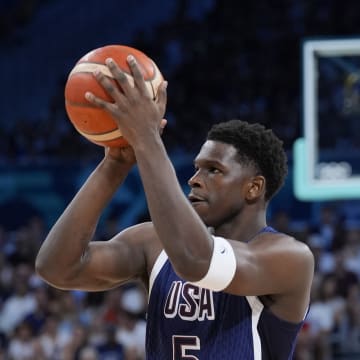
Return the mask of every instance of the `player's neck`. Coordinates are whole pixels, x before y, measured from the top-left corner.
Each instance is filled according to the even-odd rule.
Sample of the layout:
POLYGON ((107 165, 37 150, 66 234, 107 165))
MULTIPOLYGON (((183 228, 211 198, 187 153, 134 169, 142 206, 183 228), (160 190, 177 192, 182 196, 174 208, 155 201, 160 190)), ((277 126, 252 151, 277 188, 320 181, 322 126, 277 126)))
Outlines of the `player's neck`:
POLYGON ((243 242, 247 242, 263 229, 266 225, 266 215, 265 211, 259 211, 254 214, 248 214, 248 216, 243 215, 237 219, 233 219, 233 220, 223 224, 220 226, 214 229, 214 235, 220 236, 231 239, 238 240, 243 242))

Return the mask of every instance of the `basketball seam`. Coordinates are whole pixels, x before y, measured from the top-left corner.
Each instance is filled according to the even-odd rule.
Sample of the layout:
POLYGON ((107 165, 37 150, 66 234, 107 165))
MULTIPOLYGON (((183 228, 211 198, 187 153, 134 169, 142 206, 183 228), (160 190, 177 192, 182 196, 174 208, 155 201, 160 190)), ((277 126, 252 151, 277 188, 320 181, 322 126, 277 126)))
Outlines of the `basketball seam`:
MULTIPOLYGON (((80 132, 82 134, 86 136, 104 136, 110 134, 114 132, 114 133, 118 131, 119 129, 116 127, 107 131, 101 132, 95 132, 97 133, 90 132, 86 132, 82 130, 79 130, 79 128, 75 126, 76 130, 80 132)), ((122 136, 121 134, 120 136, 122 136)))
MULTIPOLYGON (((103 66, 107 68, 107 65, 103 63, 99 62, 89 61, 83 61, 81 62, 76 64, 74 68, 75 69, 78 65, 87 64, 91 64, 103 66)), ((130 76, 132 76, 131 72, 130 72, 126 70, 121 68, 121 70, 125 73, 130 76)), ((92 71, 90 71, 85 71, 85 73, 88 73, 92 71)), ((82 73, 80 72, 75 72, 78 73, 82 73)))
POLYGON ((89 133, 79 130, 75 125, 76 130, 85 137, 95 141, 111 141, 117 139, 124 137, 123 136, 118 128, 115 129, 107 132, 105 133, 89 133), (112 137, 110 136, 117 135, 116 137, 112 137), (111 137, 110 140, 109 137, 111 137))
POLYGON ((66 105, 68 105, 78 107, 83 107, 95 109, 102 110, 102 109, 93 104, 89 102, 85 103, 74 102, 67 100, 65 100, 66 105))
MULTIPOLYGON (((70 78, 71 77, 76 74, 87 73, 93 73, 93 70, 88 70, 78 71, 77 68, 85 67, 82 65, 93 65, 97 65, 99 66, 102 73, 106 76, 112 79, 115 79, 106 65, 102 63, 87 61, 83 61, 85 62, 77 63, 75 66, 71 71, 68 77, 70 78)), ((150 78, 144 79, 146 83, 147 82, 152 81, 157 77, 158 69, 154 62, 151 59, 151 64, 153 72, 153 76, 150 78)), ((127 71, 123 69, 121 69, 126 75, 132 78, 133 78, 132 74, 127 71)))

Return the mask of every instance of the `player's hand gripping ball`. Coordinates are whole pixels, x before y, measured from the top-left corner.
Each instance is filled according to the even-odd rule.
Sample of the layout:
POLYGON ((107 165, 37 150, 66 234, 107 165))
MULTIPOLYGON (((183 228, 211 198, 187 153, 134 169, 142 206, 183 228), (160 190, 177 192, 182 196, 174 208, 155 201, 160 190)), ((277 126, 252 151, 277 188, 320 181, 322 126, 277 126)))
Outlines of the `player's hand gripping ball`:
POLYGON ((134 81, 127 60, 128 55, 133 55, 137 61, 144 78, 147 89, 155 101, 159 86, 163 80, 163 76, 154 62, 146 55, 137 49, 121 45, 108 45, 91 51, 82 57, 76 64, 69 74, 65 88, 65 107, 70 120, 78 132, 93 143, 103 146, 116 147, 124 147, 128 145, 110 114, 104 110, 96 107, 85 99, 85 94, 88 90, 98 97, 110 102, 114 102, 97 81, 93 74, 96 69, 101 72, 110 79, 114 78, 105 63, 106 58, 112 58, 125 73, 130 84, 134 85, 134 81))

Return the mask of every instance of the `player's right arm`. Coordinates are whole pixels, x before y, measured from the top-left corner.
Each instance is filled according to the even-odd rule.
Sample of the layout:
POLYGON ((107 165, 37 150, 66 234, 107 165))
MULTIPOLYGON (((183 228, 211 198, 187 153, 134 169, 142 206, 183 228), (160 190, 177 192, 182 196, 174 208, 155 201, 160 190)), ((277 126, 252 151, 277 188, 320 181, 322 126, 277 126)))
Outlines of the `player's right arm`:
POLYGON ((91 242, 100 216, 105 207, 125 178, 135 161, 132 149, 128 148, 120 151, 124 153, 116 158, 107 154, 90 176, 52 228, 40 249, 36 259, 36 271, 47 282, 56 287, 64 289, 103 290, 111 288, 129 279, 144 276, 146 262, 144 254, 143 243, 146 239, 146 234, 150 234, 148 225, 141 225, 125 230, 109 241, 91 242))

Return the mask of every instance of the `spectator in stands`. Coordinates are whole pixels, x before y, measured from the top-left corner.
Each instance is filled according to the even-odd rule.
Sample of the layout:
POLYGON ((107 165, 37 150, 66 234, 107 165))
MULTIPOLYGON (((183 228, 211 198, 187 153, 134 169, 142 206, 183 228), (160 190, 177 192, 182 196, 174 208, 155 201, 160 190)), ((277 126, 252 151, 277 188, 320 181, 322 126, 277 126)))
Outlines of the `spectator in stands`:
POLYGON ((26 316, 36 310, 36 300, 34 294, 30 290, 28 281, 32 270, 27 265, 21 264, 15 269, 13 282, 14 292, 6 299, 0 312, 0 331, 4 332, 5 334, 10 335, 26 316))
POLYGON ((9 343, 8 352, 7 352, 9 360, 33 360, 37 358, 36 353, 36 347, 33 335, 31 326, 25 322, 20 322, 14 330, 15 332, 9 343))
POLYGON ((315 359, 320 360, 327 360, 331 355, 333 343, 338 340, 335 338, 345 313, 345 301, 341 296, 336 293, 336 282, 333 276, 327 274, 322 280, 318 289, 314 285, 312 295, 313 297, 306 322, 311 335, 311 339, 312 351, 315 355, 315 359))
POLYGON ((112 359, 125 360, 125 356, 124 349, 120 342, 116 339, 116 327, 112 325, 107 325, 105 332, 106 336, 102 344, 97 347, 97 351, 99 355, 100 360, 112 359))

